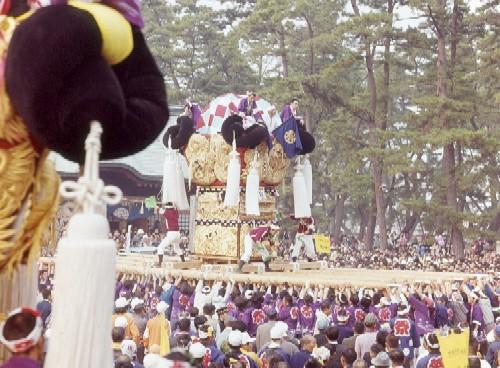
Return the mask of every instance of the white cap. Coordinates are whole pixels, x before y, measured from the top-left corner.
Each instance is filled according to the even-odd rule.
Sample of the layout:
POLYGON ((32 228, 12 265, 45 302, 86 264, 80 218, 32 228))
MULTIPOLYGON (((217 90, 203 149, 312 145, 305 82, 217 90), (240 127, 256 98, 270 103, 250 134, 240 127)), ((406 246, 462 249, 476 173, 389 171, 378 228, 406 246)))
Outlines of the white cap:
POLYGON ((204 294, 209 294, 211 291, 211 287, 207 285, 203 287, 201 291, 204 294))
POLYGON ((237 330, 233 330, 229 333, 228 337, 228 341, 229 345, 234 346, 232 347, 237 347, 242 345, 243 335, 241 331, 237 330))
POLYGON ((389 298, 385 297, 381 297, 380 301, 379 302, 379 306, 390 306, 391 304, 391 302, 389 298))
POLYGON ((191 346, 189 348, 189 352, 193 359, 200 359, 204 357, 206 350, 206 348, 202 343, 198 342, 197 343, 191 344, 191 346))
POLYGON ((138 306, 145 303, 144 302, 142 299, 137 298, 133 298, 131 302, 131 307, 133 310, 138 306))
POLYGON ((140 228, 137 230, 137 234, 144 234, 144 230, 140 228))
POLYGON ((279 321, 281 322, 278 322, 271 328, 270 333, 270 338, 273 339, 280 339, 286 336, 286 333, 288 329, 288 325, 286 323, 279 321))
POLYGON ((134 341, 130 340, 123 340, 121 344, 121 350, 122 354, 124 354, 132 358, 134 357, 137 351, 137 347, 134 341))
POLYGON ((157 365, 161 358, 158 354, 150 354, 152 353, 148 354, 144 357, 143 364, 144 368, 156 368, 157 365))
POLYGON ((249 332, 244 332, 242 335, 242 344, 245 345, 249 343, 252 343, 256 341, 256 339, 251 337, 248 333, 249 332))
POLYGON ((168 306, 166 302, 165 301, 161 301, 157 304, 156 309, 156 311, 160 314, 164 313, 167 310, 168 306))
POLYGON ((253 290, 246 290, 244 294, 246 300, 247 299, 251 299, 253 295, 253 290))
POLYGON ((125 329, 128 325, 128 321, 126 317, 122 316, 118 316, 115 320, 114 325, 114 327, 120 327, 125 329))
POLYGON ((128 303, 127 299, 124 297, 119 297, 115 302, 115 308, 123 308, 127 307, 128 303))
POLYGON ((330 350, 327 348, 323 346, 321 347, 317 347, 313 349, 312 356, 324 362, 325 361, 329 359, 330 355, 330 350))

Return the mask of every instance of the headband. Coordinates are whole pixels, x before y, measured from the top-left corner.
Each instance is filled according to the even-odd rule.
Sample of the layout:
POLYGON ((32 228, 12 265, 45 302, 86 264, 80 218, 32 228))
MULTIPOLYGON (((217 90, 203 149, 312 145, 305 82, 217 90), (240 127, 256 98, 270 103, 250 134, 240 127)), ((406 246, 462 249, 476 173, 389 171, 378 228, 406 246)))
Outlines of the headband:
POLYGON ((11 5, 11 4, 10 0, 0 0, 0 15, 5 15, 9 12, 11 5))
POLYGON ((429 341, 429 339, 430 333, 429 333, 425 335, 424 334, 424 339, 428 346, 432 349, 439 349, 439 343, 433 344, 429 341))
POLYGON ((8 318, 12 317, 15 315, 23 313, 32 315, 36 318, 36 322, 34 327, 32 331, 26 337, 16 340, 7 340, 4 336, 4 330, 6 322, 5 320, 0 326, 0 342, 6 346, 11 352, 15 353, 19 353, 24 352, 28 350, 37 344, 42 334, 43 328, 43 323, 39 313, 33 309, 27 308, 18 308, 9 313, 8 318))

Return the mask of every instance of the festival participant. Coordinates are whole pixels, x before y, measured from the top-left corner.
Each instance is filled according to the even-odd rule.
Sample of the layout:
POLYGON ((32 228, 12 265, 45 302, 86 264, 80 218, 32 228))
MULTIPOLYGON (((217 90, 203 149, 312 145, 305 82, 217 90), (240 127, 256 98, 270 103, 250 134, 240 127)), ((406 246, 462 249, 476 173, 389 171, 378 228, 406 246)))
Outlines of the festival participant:
POLYGON ((203 278, 198 281, 194 293, 194 297, 193 306, 194 306, 201 310, 205 304, 211 304, 213 299, 215 295, 218 295, 221 284, 221 282, 215 282, 212 287, 208 285, 204 285, 204 281, 203 278))
POLYGON ((164 356, 170 351, 169 338, 171 329, 170 327, 170 323, 165 317, 165 313, 167 309, 167 304, 161 300, 156 307, 157 315, 153 318, 148 321, 146 327, 143 337, 144 337, 144 345, 146 349, 150 346, 156 344, 160 346, 160 355, 164 356))
POLYGON ((316 302, 318 290, 316 289, 313 293, 309 288, 307 284, 301 291, 299 295, 298 307, 299 309, 299 321, 300 331, 303 336, 307 334, 313 335, 316 318, 316 311, 319 307, 319 303, 316 302))
POLYGON ((203 366, 207 368, 211 365, 214 365, 219 367, 223 367, 225 357, 221 350, 216 346, 214 336, 214 332, 211 326, 206 325, 202 325, 198 330, 198 334, 200 341, 206 349, 203 360, 203 366))
POLYGON ((412 362, 415 356, 414 352, 420 347, 420 340, 415 324, 409 317, 410 308, 408 304, 402 302, 398 305, 397 316, 390 321, 390 325, 394 335, 399 338, 399 343, 405 357, 406 363, 412 362))
POLYGON ((252 91, 247 91, 247 93, 246 97, 241 99, 239 103, 238 110, 243 116, 252 116, 254 115, 254 111, 257 109, 257 105, 255 100, 256 96, 256 93, 252 91))
POLYGON ((159 267, 161 267, 165 250, 168 247, 173 246, 174 251, 180 258, 183 263, 185 259, 183 251, 181 250, 179 245, 180 241, 179 220, 179 215, 178 211, 174 206, 172 202, 167 202, 164 209, 160 209, 160 214, 163 214, 167 231, 165 238, 161 241, 158 247, 157 251, 159 262, 159 267))
POLYGON ((270 333, 271 329, 275 326, 278 321, 278 314, 276 309, 269 309, 266 313, 267 319, 268 321, 261 325, 257 328, 256 337, 256 345, 257 351, 260 351, 264 346, 270 342, 270 333))
POLYGON ((179 319, 182 312, 186 312, 190 306, 192 306, 194 300, 193 291, 191 287, 187 281, 180 278, 176 280, 175 290, 173 294, 172 305, 171 322, 174 326, 179 319))
POLYGON ((285 105, 280 115, 282 122, 286 122, 292 117, 299 119, 298 113, 298 109, 299 105, 298 99, 294 98, 289 104, 285 105))
POLYGON ((194 125, 193 128, 199 128, 198 123, 201 117, 202 113, 200 108, 198 104, 192 102, 188 99, 184 105, 182 115, 188 117, 192 119, 194 125))
POLYGON ((435 333, 429 333, 424 335, 424 342, 423 347, 428 351, 428 355, 424 355, 417 361, 416 368, 445 368, 443 363, 438 339, 435 333))
POLYGON ((131 314, 127 313, 128 305, 128 301, 123 297, 119 297, 115 302, 115 312, 112 316, 112 326, 115 327, 115 322, 117 318, 123 317, 127 320, 127 324, 128 325, 124 326, 125 332, 125 339, 132 339, 137 345, 140 341, 140 336, 139 331, 137 327, 131 314))
POLYGON ((263 324, 266 320, 266 316, 265 312, 262 308, 262 304, 264 300, 262 293, 257 291, 258 292, 254 292, 250 300, 251 305, 250 310, 250 319, 249 323, 248 330, 249 335, 255 337, 257 332, 258 327, 263 324))
POLYGON ((315 223, 313 217, 303 218, 296 218, 293 216, 290 217, 293 219, 298 220, 298 229, 296 234, 295 241, 293 249, 291 256, 292 262, 297 262, 298 257, 303 246, 305 249, 306 255, 308 262, 312 262, 316 258, 316 254, 313 240, 313 236, 315 229, 315 223))
POLYGON ((299 317, 299 308, 295 304, 291 295, 287 293, 287 294, 283 296, 278 319, 286 323, 288 327, 288 331, 290 332, 292 336, 295 336, 298 321, 299 317))
POLYGON ((177 348, 179 345, 179 341, 184 339, 186 337, 189 342, 191 341, 191 335, 190 331, 191 323, 189 319, 185 318, 181 319, 177 322, 175 332, 171 335, 169 339, 170 341, 170 346, 173 350, 173 348, 177 348))
POLYGON ((249 357, 251 359, 256 363, 258 368, 263 368, 263 364, 261 360, 255 352, 253 351, 252 344, 255 343, 256 339, 251 337, 248 333, 249 332, 243 332, 241 349, 242 353, 249 357))
POLYGON ((273 355, 280 355, 290 366, 290 356, 298 352, 298 348, 295 347, 295 351, 293 353, 285 351, 284 347, 281 345, 285 342, 283 339, 286 334, 286 326, 283 322, 279 322, 271 328, 270 335, 271 340, 268 344, 263 347, 259 353, 259 357, 263 362, 265 367, 273 355))
POLYGON ((1 368, 40 368, 44 350, 43 323, 41 316, 38 312, 29 308, 18 308, 9 313, 8 317, 0 326, 0 341, 12 353, 11 357, 1 368))
POLYGON ((248 263, 252 254, 254 246, 261 256, 264 263, 266 272, 270 270, 269 266, 270 260, 270 252, 269 248, 273 245, 273 238, 276 232, 279 228, 278 226, 271 224, 273 225, 253 228, 244 238, 244 251, 239 263, 238 269, 241 273, 244 265, 248 263))
POLYGON ((251 312, 249 307, 248 306, 248 299, 242 296, 239 296, 235 297, 234 302, 236 308, 228 314, 230 315, 230 316, 239 321, 243 322, 247 329, 250 324, 251 317, 250 314, 251 312))
POLYGON ((239 362, 243 368, 257 368, 257 363, 247 355, 242 352, 241 348, 243 344, 243 332, 236 330, 234 330, 229 333, 228 338, 228 343, 230 350, 226 356, 229 361, 230 365, 239 362))
POLYGON ((338 344, 342 344, 343 340, 352 336, 353 336, 353 329, 347 325, 350 316, 348 315, 348 311, 344 309, 343 309, 337 313, 337 326, 339 330, 338 344))
POLYGON ((355 345, 355 350, 358 358, 363 358, 366 353, 369 352, 372 345, 375 344, 376 340, 377 333, 376 328, 378 321, 376 315, 372 313, 368 313, 365 318, 364 323, 366 329, 364 333, 356 338, 355 345))
POLYGON ((290 368, 303 368, 306 362, 310 359, 314 349, 316 348, 316 342, 315 338, 309 335, 303 336, 300 342, 301 350, 293 355, 290 359, 290 368))
POLYGON ((37 311, 41 314, 41 317, 45 328, 47 325, 47 323, 52 310, 51 297, 51 293, 50 289, 44 288, 42 291, 42 301, 39 302, 36 307, 37 311))

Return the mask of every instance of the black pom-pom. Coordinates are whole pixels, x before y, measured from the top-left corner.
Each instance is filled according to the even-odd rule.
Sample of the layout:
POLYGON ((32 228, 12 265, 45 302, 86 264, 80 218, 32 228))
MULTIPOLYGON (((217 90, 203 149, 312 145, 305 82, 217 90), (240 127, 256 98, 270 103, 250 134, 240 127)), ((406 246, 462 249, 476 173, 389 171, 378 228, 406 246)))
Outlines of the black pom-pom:
POLYGON ((303 147, 301 155, 309 154, 310 153, 314 151, 315 147, 315 140, 313 136, 304 129, 303 128, 299 128, 299 136, 303 147))
POLYGON ((244 132, 236 141, 236 145, 239 147, 244 147, 252 149, 256 148, 261 142, 265 141, 269 138, 269 134, 268 129, 264 126, 257 124, 255 124, 250 127, 244 131, 244 132))
POLYGON ((232 115, 227 118, 224 121, 221 128, 221 133, 224 140, 230 145, 232 145, 233 139, 233 132, 236 139, 238 139, 244 132, 243 124, 243 120, 241 116, 237 115, 232 115))
POLYGON ((143 35, 138 28, 133 27, 134 48, 129 56, 119 64, 111 66, 102 57, 102 36, 95 20, 90 13, 68 5, 59 5, 40 8, 17 27, 9 45, 5 71, 6 89, 14 108, 23 120, 33 137, 43 145, 74 161, 82 163, 85 157, 84 142, 92 120, 98 120, 103 126, 101 159, 117 158, 138 152, 152 143, 164 128, 169 116, 163 77, 146 45, 143 35))
POLYGON ((187 116, 181 116, 177 118, 177 125, 172 126, 168 128, 163 137, 163 141, 164 145, 168 148, 168 141, 170 136, 171 142, 171 147, 174 149, 179 149, 183 147, 188 143, 191 136, 194 132, 193 122, 192 119, 187 116))

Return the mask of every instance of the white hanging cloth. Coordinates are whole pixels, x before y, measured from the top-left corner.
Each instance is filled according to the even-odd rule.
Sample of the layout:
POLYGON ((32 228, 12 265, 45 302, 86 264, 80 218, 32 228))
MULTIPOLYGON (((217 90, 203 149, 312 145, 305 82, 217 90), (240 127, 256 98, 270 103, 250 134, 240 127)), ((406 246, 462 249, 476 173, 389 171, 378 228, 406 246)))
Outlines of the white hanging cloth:
POLYGON ((258 170, 257 153, 250 165, 250 168, 248 173, 246 185, 245 202, 245 211, 246 215, 260 216, 259 201, 259 184, 260 180, 258 170))
POLYGON ((240 195, 240 175, 241 167, 239 154, 236 149, 236 143, 234 137, 232 144, 233 148, 229 155, 230 155, 230 159, 228 167, 225 196, 224 201, 224 207, 231 207, 239 205, 240 195))
POLYGON ((312 175, 312 168, 308 155, 305 155, 303 166, 303 174, 305 182, 307 192, 307 196, 309 205, 312 205, 312 175))
POLYGON ((300 158, 295 168, 295 172, 293 178, 293 185, 294 207, 294 216, 297 218, 306 218, 311 217, 311 208, 309 204, 309 199, 307 193, 306 182, 303 173, 303 166, 300 162, 300 158))

